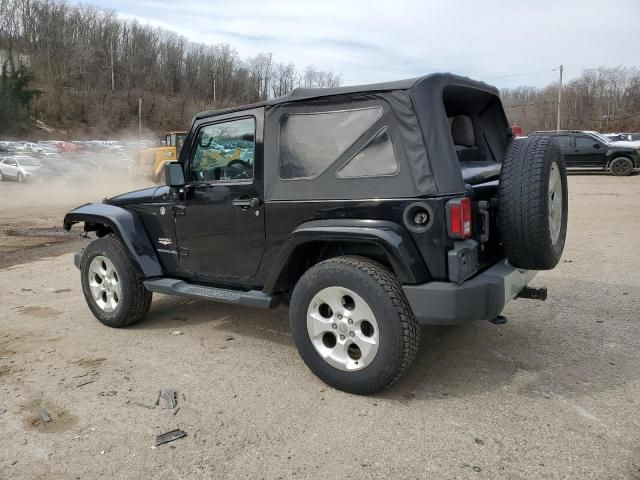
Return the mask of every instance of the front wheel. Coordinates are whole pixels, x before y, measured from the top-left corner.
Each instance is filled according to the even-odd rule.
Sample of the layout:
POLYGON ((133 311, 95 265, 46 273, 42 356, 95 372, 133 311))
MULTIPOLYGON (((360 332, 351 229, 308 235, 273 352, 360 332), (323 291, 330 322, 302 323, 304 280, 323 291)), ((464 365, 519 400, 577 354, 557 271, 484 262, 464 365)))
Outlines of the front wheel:
POLYGON ((128 326, 141 320, 149 309, 153 295, 144 287, 142 278, 136 270, 119 239, 111 234, 93 241, 85 250, 83 254, 80 267, 82 288, 85 299, 94 316, 102 323, 107 326, 116 328, 128 326))
POLYGON ((610 164, 609 169, 610 173, 615 176, 628 176, 632 174, 634 170, 634 166, 633 162, 629 159, 624 157, 615 158, 610 164))
POLYGON ((25 179, 25 178, 22 173, 18 173, 17 178, 18 183, 24 183, 25 179))
POLYGON ((290 308, 290 321, 295 344, 302 358, 313 373, 330 386, 350 393, 361 394, 370 394, 389 386, 404 374, 416 356, 420 338, 420 331, 397 278, 386 268, 378 263, 365 258, 353 256, 342 256, 323 261, 305 272, 296 285, 292 296, 290 308))

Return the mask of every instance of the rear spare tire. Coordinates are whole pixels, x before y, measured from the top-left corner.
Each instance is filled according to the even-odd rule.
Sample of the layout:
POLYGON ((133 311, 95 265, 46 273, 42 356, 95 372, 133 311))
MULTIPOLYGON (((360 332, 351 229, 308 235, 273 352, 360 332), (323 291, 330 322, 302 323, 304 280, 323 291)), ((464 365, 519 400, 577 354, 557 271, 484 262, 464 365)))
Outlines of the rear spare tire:
POLYGON ((518 268, 537 270, 547 270, 555 267, 561 257, 564 247, 567 227, 568 205, 567 179, 562 154, 553 137, 544 135, 533 135, 526 138, 514 139, 508 148, 501 170, 499 192, 498 228, 507 258, 512 265, 518 268))

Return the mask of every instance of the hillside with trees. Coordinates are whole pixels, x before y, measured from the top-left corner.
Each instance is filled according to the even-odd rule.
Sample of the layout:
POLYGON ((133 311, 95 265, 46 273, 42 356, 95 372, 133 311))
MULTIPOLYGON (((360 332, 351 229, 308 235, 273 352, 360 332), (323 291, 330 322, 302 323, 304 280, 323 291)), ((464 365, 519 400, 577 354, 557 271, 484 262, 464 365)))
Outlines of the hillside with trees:
MULTIPOLYGON (((594 68, 586 71, 563 86, 561 110, 561 129, 591 130, 606 132, 640 132, 640 72, 637 67, 594 68)), ((538 130, 552 130, 556 128, 557 117, 558 83, 541 88, 523 86, 512 89, 502 89, 501 95, 510 123, 520 125, 525 133, 538 130)))
MULTIPOLYGON (((293 63, 278 63, 269 52, 242 60, 231 45, 207 45, 190 41, 172 32, 119 18, 114 11, 76 5, 54 0, 0 0, 0 133, 22 136, 32 132, 36 120, 56 129, 62 137, 100 136, 137 134, 139 99, 142 99, 142 122, 147 129, 157 132, 186 127, 195 112, 253 102, 285 94, 297 87, 328 87, 341 85, 341 76, 334 73, 318 71, 311 65, 300 71, 293 63)), ((609 131, 640 131, 640 71, 634 67, 589 69, 563 86, 561 128, 609 131)), ((542 129, 554 129, 556 125, 558 84, 552 84, 542 88, 525 86, 501 91, 510 122, 521 126, 525 132, 542 129)))
POLYGON ((208 45, 192 42, 172 32, 120 19, 113 11, 49 0, 0 0, 0 36, 1 98, 32 93, 19 116, 14 109, 0 114, 0 130, 23 133, 28 115, 60 130, 69 130, 76 135, 122 133, 128 130, 137 132, 139 98, 143 99, 143 118, 145 126, 156 131, 187 127, 194 113, 203 110, 253 102, 287 93, 296 87, 327 87, 340 85, 340 76, 330 72, 317 71, 312 65, 300 71, 292 64, 277 63, 269 53, 242 60, 230 45, 208 45), (24 92, 18 93, 8 85, 18 70, 29 76, 30 83, 21 87, 24 92))

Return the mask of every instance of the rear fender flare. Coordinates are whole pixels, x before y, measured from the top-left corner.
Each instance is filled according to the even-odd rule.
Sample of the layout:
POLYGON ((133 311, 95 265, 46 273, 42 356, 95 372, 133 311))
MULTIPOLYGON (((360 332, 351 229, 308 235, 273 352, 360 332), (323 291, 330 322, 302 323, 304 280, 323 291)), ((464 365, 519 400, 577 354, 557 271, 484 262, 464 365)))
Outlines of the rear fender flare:
POLYGON ((378 246, 384 253, 393 271, 402 284, 414 284, 427 282, 429 278, 429 273, 415 244, 410 234, 404 227, 397 223, 389 221, 360 219, 339 219, 335 220, 320 220, 306 222, 297 227, 288 238, 278 255, 273 268, 262 290, 267 293, 272 293, 275 289, 290 260, 297 249, 311 242, 318 242, 325 243, 338 242, 369 243, 378 246))
POLYGON ((107 227, 117 235, 124 243, 132 260, 142 275, 146 278, 162 276, 163 272, 155 250, 141 221, 137 214, 123 208, 106 204, 87 204, 73 210, 65 215, 64 222, 64 230, 69 230, 74 223, 85 222, 85 231, 95 231, 99 229, 93 226, 103 225, 107 227))

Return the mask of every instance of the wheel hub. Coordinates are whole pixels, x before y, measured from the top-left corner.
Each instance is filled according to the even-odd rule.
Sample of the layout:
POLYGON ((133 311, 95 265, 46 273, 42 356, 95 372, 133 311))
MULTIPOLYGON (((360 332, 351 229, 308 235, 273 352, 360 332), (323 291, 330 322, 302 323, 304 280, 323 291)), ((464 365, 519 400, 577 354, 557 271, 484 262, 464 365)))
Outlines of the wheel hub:
POLYGON ((360 370, 370 364, 374 359, 377 353, 379 341, 378 324, 372 310, 363 298, 351 290, 341 287, 328 287, 318 292, 311 301, 307 313, 307 330, 312 344, 320 356, 328 363, 339 370, 348 371, 360 370))
POLYGON ((562 181, 558 165, 554 162, 551 166, 549 182, 548 197, 548 219, 550 236, 553 244, 557 243, 559 238, 562 225, 563 207, 563 200, 562 181))
POLYGON ((116 310, 120 304, 122 294, 122 290, 118 274, 113 264, 107 257, 101 256, 96 256, 91 262, 88 271, 88 285, 94 301, 99 308, 106 312, 112 312, 116 310))

